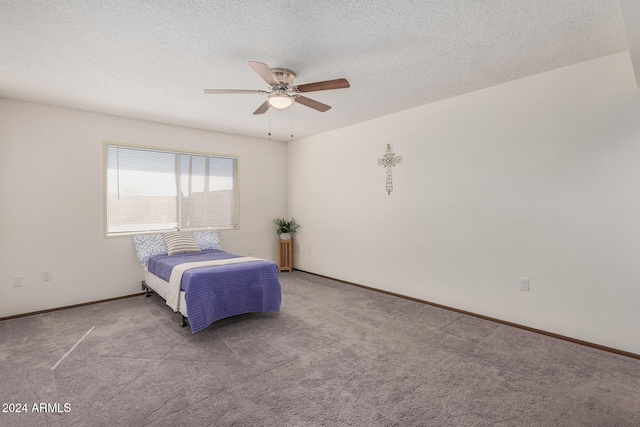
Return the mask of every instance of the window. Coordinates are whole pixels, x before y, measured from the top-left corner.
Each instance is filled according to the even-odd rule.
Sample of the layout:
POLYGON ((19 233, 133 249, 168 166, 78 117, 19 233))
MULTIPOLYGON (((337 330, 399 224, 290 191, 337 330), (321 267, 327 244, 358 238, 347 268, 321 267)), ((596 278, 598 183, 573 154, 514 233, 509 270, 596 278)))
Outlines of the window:
POLYGON ((236 181, 237 159, 233 157, 214 156, 190 153, 162 151, 106 144, 106 231, 108 236, 123 234, 168 230, 206 228, 237 228, 237 202, 236 181))

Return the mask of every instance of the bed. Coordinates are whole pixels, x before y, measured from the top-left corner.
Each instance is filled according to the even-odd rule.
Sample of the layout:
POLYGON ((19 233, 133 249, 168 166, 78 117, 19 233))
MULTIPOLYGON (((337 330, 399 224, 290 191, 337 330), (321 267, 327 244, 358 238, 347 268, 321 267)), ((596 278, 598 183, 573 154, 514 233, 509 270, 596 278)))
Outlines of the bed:
POLYGON ((242 314, 257 312, 279 312, 281 303, 281 289, 277 264, 270 261, 251 257, 244 257, 221 250, 217 230, 190 233, 184 232, 165 233, 157 235, 133 235, 136 251, 144 272, 143 288, 149 297, 153 292, 163 298, 171 309, 181 314, 183 326, 189 325, 193 333, 200 331, 221 319, 242 314), (177 237, 180 241, 176 246, 171 241, 171 237, 177 237))

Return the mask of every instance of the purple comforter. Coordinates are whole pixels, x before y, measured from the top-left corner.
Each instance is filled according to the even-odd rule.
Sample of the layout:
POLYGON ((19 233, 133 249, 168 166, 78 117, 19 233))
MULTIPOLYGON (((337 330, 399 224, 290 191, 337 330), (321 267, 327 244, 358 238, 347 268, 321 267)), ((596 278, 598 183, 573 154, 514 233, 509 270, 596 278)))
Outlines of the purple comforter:
MULTIPOLYGON (((182 276, 181 289, 184 290, 189 322, 193 333, 200 331, 216 321, 228 317, 251 312, 278 312, 281 304, 281 291, 277 264, 263 260, 244 263, 204 267, 187 270, 182 276)), ((174 266, 183 263, 219 259, 235 258, 240 256, 219 250, 205 250, 199 253, 176 255, 163 255, 152 257, 147 265, 150 272, 168 282, 174 266)))

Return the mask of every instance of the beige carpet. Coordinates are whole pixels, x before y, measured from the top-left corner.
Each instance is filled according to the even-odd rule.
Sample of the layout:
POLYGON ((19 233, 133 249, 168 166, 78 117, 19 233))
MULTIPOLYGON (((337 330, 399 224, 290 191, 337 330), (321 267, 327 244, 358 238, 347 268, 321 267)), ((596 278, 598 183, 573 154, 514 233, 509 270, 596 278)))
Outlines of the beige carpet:
POLYGON ((0 399, 3 404, 26 405, 27 413, 0 412, 1 426, 484 426, 640 426, 640 361, 310 275, 302 272, 282 273, 283 304, 281 313, 245 315, 223 320, 196 334, 178 326, 179 317, 156 297, 138 297, 0 322, 0 399), (43 402, 47 412, 32 410, 43 402))

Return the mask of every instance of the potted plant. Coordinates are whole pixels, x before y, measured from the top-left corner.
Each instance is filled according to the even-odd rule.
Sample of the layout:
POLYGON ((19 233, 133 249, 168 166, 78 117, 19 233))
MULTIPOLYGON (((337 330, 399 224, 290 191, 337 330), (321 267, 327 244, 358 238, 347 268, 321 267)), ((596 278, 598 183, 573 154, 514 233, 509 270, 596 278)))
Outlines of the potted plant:
POLYGON ((291 233, 294 233, 301 226, 296 223, 293 217, 291 219, 281 218, 276 218, 272 220, 277 226, 276 232, 280 237, 281 240, 287 240, 291 239, 291 233))

